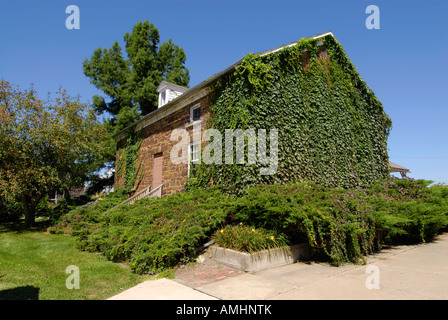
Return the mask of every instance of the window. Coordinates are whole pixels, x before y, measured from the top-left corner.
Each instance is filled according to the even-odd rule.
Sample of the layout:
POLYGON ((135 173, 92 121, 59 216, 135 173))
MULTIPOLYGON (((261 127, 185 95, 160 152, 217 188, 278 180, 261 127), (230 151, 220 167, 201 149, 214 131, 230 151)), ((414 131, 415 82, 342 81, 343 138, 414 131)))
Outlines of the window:
POLYGON ((190 121, 191 123, 200 120, 201 114, 200 104, 191 107, 190 112, 190 121))
POLYGON ((196 142, 192 142, 191 144, 190 142, 190 147, 189 158, 190 162, 195 164, 199 163, 199 144, 196 142))
POLYGON ((190 176, 190 172, 192 172, 193 176, 194 176, 197 163, 198 165, 200 161, 200 147, 198 142, 193 142, 189 144, 189 159, 188 176, 190 176))

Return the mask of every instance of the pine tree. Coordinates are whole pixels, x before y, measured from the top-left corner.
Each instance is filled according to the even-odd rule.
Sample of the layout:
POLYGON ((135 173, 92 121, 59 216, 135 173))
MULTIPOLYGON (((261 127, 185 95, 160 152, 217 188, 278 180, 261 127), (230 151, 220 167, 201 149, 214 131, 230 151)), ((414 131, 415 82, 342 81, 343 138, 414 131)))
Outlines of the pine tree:
POLYGON ((124 36, 125 47, 127 58, 123 56, 120 44, 116 40, 110 49, 97 48, 90 59, 83 62, 84 74, 90 78, 90 82, 107 95, 110 101, 106 102, 104 97, 95 96, 92 100, 97 113, 107 112, 113 116, 115 121, 119 113, 124 109, 128 112, 134 107, 143 116, 157 109, 158 96, 157 88, 161 81, 165 80, 183 86, 188 86, 189 80, 189 71, 185 66, 186 56, 184 50, 173 43, 171 39, 159 46, 160 40, 159 30, 148 20, 135 24, 131 33, 127 32, 124 36))
MULTIPOLYGON (((158 29, 148 21, 136 23, 131 33, 127 32, 124 36, 125 51, 126 55, 124 56, 118 41, 114 42, 111 48, 99 48, 94 51, 90 59, 86 59, 83 63, 84 74, 90 78, 90 82, 103 92, 107 97, 94 96, 92 103, 95 110, 98 114, 106 114, 110 118, 103 123, 111 136, 139 119, 141 117, 157 109, 158 99, 157 87, 164 80, 182 86, 188 87, 189 79, 189 72, 185 65, 186 55, 183 49, 173 43, 171 39, 160 45, 160 37, 158 29)), ((106 162, 103 169, 108 170, 115 167, 116 143, 111 137, 103 142, 108 151, 104 156, 106 162)), ((114 175, 106 179, 99 178, 91 183, 89 190, 93 192, 99 191, 106 185, 113 185, 114 175)))

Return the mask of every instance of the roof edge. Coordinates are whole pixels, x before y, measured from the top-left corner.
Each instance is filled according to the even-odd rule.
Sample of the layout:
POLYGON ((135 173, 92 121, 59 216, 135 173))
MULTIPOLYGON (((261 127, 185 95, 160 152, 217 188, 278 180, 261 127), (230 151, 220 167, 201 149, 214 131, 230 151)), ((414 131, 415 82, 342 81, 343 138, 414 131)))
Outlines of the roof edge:
MULTIPOLYGON (((209 85, 216 80, 233 70, 242 63, 244 57, 243 57, 228 67, 217 73, 193 87, 189 89, 179 96, 152 112, 144 116, 140 119, 111 136, 115 139, 133 127, 153 116, 159 112, 156 111, 169 108, 181 100, 186 98, 198 92, 205 87, 209 85)), ((297 44, 300 40, 299 40, 257 53, 256 54, 264 56, 265 55, 273 53, 287 47, 297 44)), ((337 39, 331 30, 312 36, 306 39, 316 39, 324 37, 330 35, 337 41, 337 39)), ((164 82, 162 81, 159 87, 164 82)))
POLYGON ((170 87, 178 90, 181 91, 185 92, 189 90, 189 88, 169 82, 165 80, 163 80, 159 85, 157 89, 158 92, 162 91, 165 87, 170 87))

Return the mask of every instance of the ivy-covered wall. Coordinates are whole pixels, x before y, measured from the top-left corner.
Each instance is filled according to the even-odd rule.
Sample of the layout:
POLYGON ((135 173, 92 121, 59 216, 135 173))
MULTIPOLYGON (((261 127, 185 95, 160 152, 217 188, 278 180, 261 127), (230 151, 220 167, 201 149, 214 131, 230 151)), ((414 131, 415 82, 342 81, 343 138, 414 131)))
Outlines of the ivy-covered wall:
POLYGON ((115 190, 119 190, 121 189, 129 193, 134 192, 140 183, 140 182, 144 175, 140 171, 140 162, 136 168, 136 162, 142 141, 141 134, 137 134, 132 128, 128 134, 125 141, 124 146, 118 147, 117 152, 115 174, 115 190))
POLYGON ((241 191, 245 186, 262 183, 276 183, 293 180, 308 180, 325 185, 347 187, 364 186, 387 176, 389 172, 387 146, 387 138, 391 125, 391 120, 384 111, 381 103, 361 78, 342 47, 332 36, 317 39, 303 39, 295 45, 264 56, 248 54, 234 72, 223 77, 217 82, 213 91, 209 126, 221 131, 224 138, 225 129, 268 129, 276 128, 278 132, 278 166, 277 173, 273 175, 259 175, 260 164, 250 165, 244 164, 200 166, 195 178, 189 181, 190 185, 218 184, 229 191, 241 191))

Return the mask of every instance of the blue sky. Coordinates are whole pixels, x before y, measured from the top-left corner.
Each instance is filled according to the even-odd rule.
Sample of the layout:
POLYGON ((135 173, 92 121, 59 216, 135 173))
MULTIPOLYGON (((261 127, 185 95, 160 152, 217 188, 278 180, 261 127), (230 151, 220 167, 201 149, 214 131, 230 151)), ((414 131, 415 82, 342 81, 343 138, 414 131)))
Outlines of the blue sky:
POLYGON ((185 50, 191 78, 190 88, 230 65, 249 52, 258 52, 330 30, 334 33, 363 78, 383 104, 386 112, 392 118, 393 126, 388 142, 390 160, 411 169, 410 177, 448 183, 448 99, 448 0, 411 1, 389 0, 338 0, 326 1, 270 0, 219 0, 109 1, 98 0, 10 1, 0 2, 0 78, 27 89, 31 83, 43 98, 56 91, 60 85, 75 97, 78 93, 83 101, 89 101, 94 94, 100 94, 83 74, 82 63, 98 47, 109 48, 117 39, 123 47, 123 35, 139 21, 148 20, 158 28, 163 42, 170 38, 185 50), (65 7, 76 4, 80 11, 80 30, 67 30, 65 7), (368 30, 364 24, 368 16, 365 11, 368 5, 376 5, 380 10, 380 30, 368 30))

